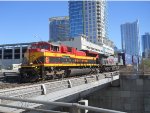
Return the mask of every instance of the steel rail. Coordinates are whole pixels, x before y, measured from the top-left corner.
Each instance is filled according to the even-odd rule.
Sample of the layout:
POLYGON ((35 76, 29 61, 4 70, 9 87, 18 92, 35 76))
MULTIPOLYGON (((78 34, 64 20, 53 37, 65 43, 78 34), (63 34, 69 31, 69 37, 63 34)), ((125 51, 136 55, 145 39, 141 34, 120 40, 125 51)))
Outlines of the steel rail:
POLYGON ((73 104, 61 102, 56 102, 44 101, 38 100, 28 99, 24 99, 20 98, 10 97, 0 96, 0 99, 10 100, 15 101, 27 102, 31 103, 35 103, 49 105, 61 106, 66 107, 71 107, 72 105, 73 104))
POLYGON ((72 105, 78 107, 76 108, 87 110, 96 112, 109 113, 127 113, 125 112, 119 111, 106 109, 95 107, 91 106, 87 106, 78 104, 77 105, 76 103, 72 105))
POLYGON ((15 108, 20 109, 28 110, 41 112, 48 113, 69 113, 67 112, 55 111, 51 110, 37 109, 24 107, 14 106, 10 105, 0 104, 0 106, 5 107, 15 108))
POLYGON ((84 109, 97 112, 110 113, 127 113, 125 112, 124 112, 113 110, 106 109, 89 106, 86 106, 75 103, 71 103, 57 102, 42 101, 39 100, 25 99, 16 98, 12 97, 8 97, 0 96, 0 99, 10 100, 17 101, 26 102, 35 103, 47 105, 51 105, 60 106, 67 107, 71 108, 84 109))

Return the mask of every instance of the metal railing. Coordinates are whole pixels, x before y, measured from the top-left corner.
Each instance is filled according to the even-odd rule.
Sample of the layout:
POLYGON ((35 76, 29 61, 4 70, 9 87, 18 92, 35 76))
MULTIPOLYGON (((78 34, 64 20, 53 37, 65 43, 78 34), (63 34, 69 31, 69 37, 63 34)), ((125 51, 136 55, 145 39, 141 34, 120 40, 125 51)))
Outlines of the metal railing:
MULTIPOLYGON (((80 113, 80 110, 87 110, 102 113, 100 112, 105 113, 127 113, 125 112, 118 111, 106 109, 96 107, 81 105, 76 103, 72 103, 56 102, 44 101, 29 99, 23 99, 11 97, 0 96, 0 99, 8 100, 17 101, 26 102, 39 104, 48 105, 50 106, 51 105, 63 107, 67 107, 70 108, 70 112, 69 113, 80 113)), ((39 109, 33 108, 21 107, 9 105, 0 104, 0 106, 5 107, 9 107, 14 108, 27 110, 36 111, 51 113, 68 113, 68 112, 55 111, 49 110, 39 109)))
MULTIPOLYGON (((91 75, 89 78, 88 76, 76 78, 67 79, 59 81, 49 82, 38 84, 31 85, 27 86, 15 87, 17 88, 4 89, 0 90, 0 96, 15 97, 20 98, 18 97, 23 98, 31 98, 52 93, 52 92, 56 92, 62 90, 68 89, 83 85, 87 85, 91 83, 97 82, 103 79, 103 78, 107 78, 111 80, 108 81, 111 82, 114 80, 112 79, 115 75, 119 75, 119 73, 117 70, 116 72, 104 73, 105 74, 91 75)), ((5 104, 10 103, 10 101, 4 100, 6 101, 2 100, 1 102, 5 104)))

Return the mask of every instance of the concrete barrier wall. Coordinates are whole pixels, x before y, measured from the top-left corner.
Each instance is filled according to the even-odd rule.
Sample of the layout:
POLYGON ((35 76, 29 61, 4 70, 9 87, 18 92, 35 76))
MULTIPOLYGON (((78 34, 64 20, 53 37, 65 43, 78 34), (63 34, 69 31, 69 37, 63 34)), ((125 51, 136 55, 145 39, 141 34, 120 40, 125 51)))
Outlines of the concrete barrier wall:
POLYGON ((119 79, 120 85, 115 85, 116 87, 108 87, 107 89, 101 90, 97 92, 94 93, 88 97, 87 98, 89 101, 89 105, 91 106, 95 106, 104 108, 111 109, 128 112, 129 113, 150 113, 150 80, 149 75, 145 76, 135 76, 134 74, 134 78, 132 75, 131 77, 127 76, 120 77, 120 81, 119 79))

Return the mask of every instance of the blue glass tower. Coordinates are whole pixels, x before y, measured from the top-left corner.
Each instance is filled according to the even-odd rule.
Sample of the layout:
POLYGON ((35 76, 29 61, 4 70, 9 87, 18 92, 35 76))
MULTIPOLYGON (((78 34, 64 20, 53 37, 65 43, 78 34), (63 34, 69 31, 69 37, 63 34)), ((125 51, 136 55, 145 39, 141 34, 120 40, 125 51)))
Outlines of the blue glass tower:
POLYGON ((132 55, 137 55, 135 56, 139 55, 140 51, 140 47, 139 32, 139 24, 138 20, 132 23, 126 23, 121 25, 121 36, 122 46, 122 50, 126 53, 132 55))
POLYGON ((145 35, 142 35, 142 45, 143 53, 146 49, 149 50, 150 50, 150 33, 145 33, 145 35))
POLYGON ((79 36, 83 34, 87 36, 87 40, 98 44, 103 43, 103 39, 106 38, 106 5, 105 1, 69 1, 69 10, 70 28, 70 34, 72 38, 79 36))
POLYGON ((83 30, 84 26, 83 20, 84 22, 83 17, 84 17, 83 14, 83 1, 74 1, 76 2, 72 1, 69 1, 69 11, 70 25, 70 33, 71 37, 75 37, 80 35, 83 34, 84 34, 84 28, 83 30))
POLYGON ((150 50, 150 33, 144 33, 146 34, 142 35, 142 50, 143 56, 144 56, 146 52, 150 50))
POLYGON ((49 39, 51 41, 61 41, 66 40, 70 37, 69 34, 70 33, 69 30, 70 29, 69 26, 69 17, 65 16, 67 17, 54 17, 49 19, 50 22, 49 27, 50 32, 49 30, 50 35, 48 36, 50 36, 49 39))

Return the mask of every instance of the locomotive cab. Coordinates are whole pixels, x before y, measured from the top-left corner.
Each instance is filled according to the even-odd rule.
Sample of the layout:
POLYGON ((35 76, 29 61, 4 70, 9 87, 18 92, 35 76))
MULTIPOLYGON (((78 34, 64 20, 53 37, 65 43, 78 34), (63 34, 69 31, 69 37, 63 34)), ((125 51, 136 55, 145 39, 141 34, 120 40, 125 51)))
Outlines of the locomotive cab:
POLYGON ((50 50, 48 51, 55 52, 60 52, 60 46, 55 44, 50 44, 50 50))
POLYGON ((34 43, 30 45, 24 55, 24 58, 22 64, 22 65, 26 66, 24 65, 31 65, 44 63, 44 58, 41 56, 44 56, 44 52, 49 51, 51 50, 51 46, 50 43, 44 42, 36 42, 38 43, 34 43))
POLYGON ((38 51, 38 52, 43 50, 46 51, 50 51, 50 44, 46 42, 40 42, 38 43, 34 43, 30 46, 29 50, 30 48, 31 52, 38 51))

